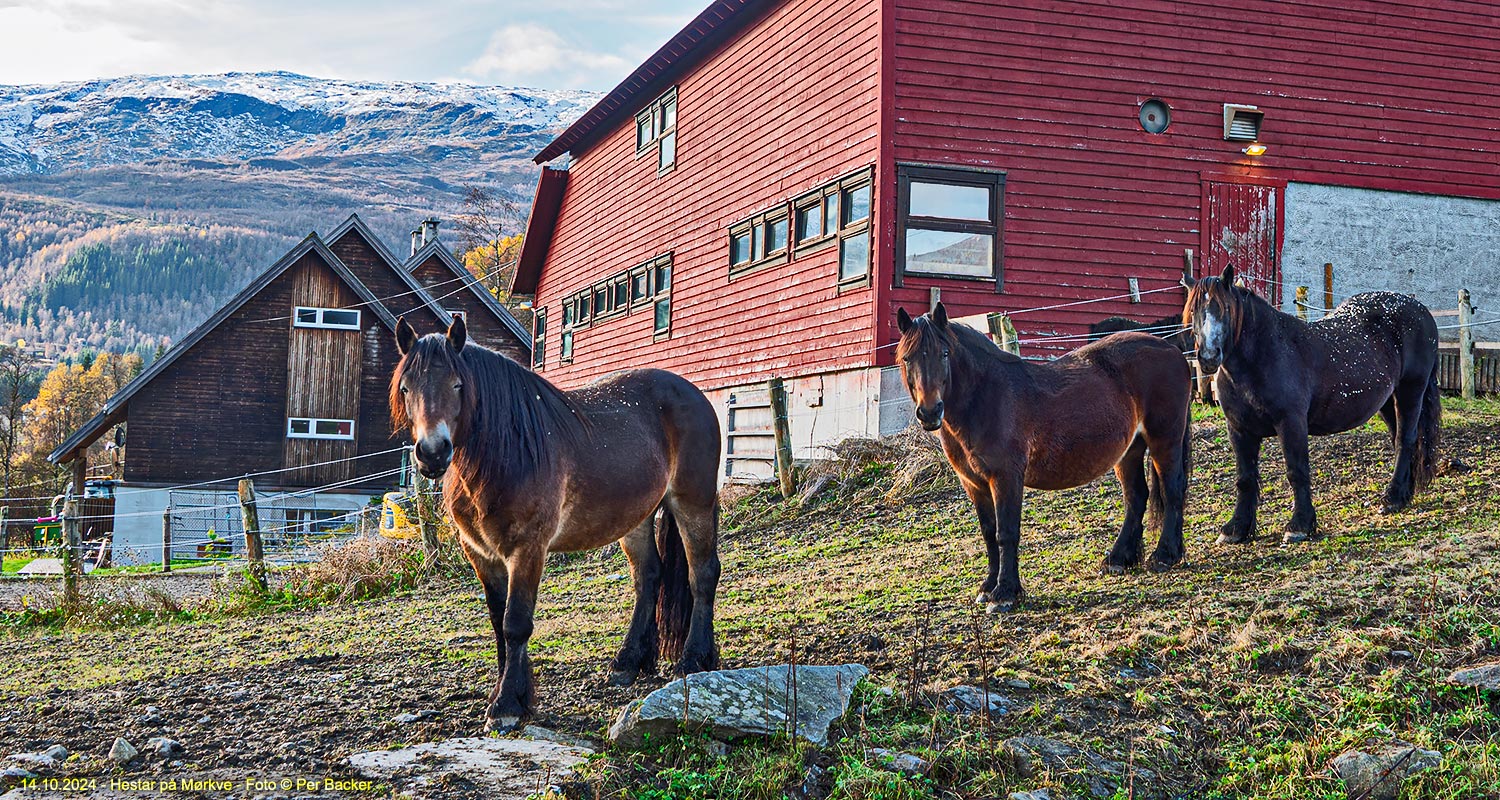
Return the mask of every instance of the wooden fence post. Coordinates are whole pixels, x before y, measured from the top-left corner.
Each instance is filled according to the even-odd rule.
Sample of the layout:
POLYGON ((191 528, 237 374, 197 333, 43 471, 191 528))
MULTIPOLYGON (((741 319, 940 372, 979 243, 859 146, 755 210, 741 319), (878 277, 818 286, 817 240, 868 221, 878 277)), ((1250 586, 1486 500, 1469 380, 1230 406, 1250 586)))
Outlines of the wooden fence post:
POLYGON ((81 540, 79 528, 78 503, 70 497, 64 503, 61 526, 64 594, 64 606, 71 609, 79 602, 78 580, 81 569, 79 555, 81 540))
POLYGON ((435 483, 418 473, 414 477, 413 485, 416 495, 414 506, 423 547, 424 561, 429 566, 435 562, 439 546, 435 516, 432 511, 433 505, 431 495, 435 483))
POLYGON ((1019 342, 1018 333, 1011 319, 1007 316, 1002 316, 1001 325, 1001 340, 998 344, 1004 350, 1014 355, 1019 356, 1019 342))
POLYGON ((1295 293, 1295 303, 1297 315, 1304 322, 1308 321, 1307 303, 1309 298, 1309 287, 1305 286, 1297 286, 1295 293))
POLYGON ((162 520, 162 572, 171 572, 171 551, 172 547, 171 518, 172 508, 171 510, 170 501, 163 513, 162 520))
POLYGON ((247 550, 248 570, 251 582, 258 588, 261 593, 265 593, 268 589, 264 563, 264 553, 252 479, 247 477, 240 480, 238 484, 238 495, 242 513, 242 518, 247 550))
POLYGON ((986 315, 986 323, 989 335, 993 343, 998 346, 1002 344, 1003 338, 1003 320, 1006 316, 1000 312, 991 312, 986 315))
POLYGON ((1331 311, 1334 307, 1333 278, 1334 274, 1332 262, 1329 262, 1324 264, 1324 305, 1325 311, 1331 311))
POLYGON ((9 505, 0 505, 0 550, 10 549, 10 539, 8 527, 9 505))
POLYGON ((773 430, 775 442, 775 466, 781 493, 784 499, 791 499, 796 489, 793 468, 793 458, 789 427, 787 398, 782 378, 774 377, 768 381, 768 391, 773 421, 773 430))
POLYGON ((1462 397, 1468 401, 1476 397, 1476 383, 1473 334, 1471 327, 1473 309, 1471 303, 1470 292, 1466 289, 1459 289, 1457 294, 1458 298, 1458 355, 1462 397))

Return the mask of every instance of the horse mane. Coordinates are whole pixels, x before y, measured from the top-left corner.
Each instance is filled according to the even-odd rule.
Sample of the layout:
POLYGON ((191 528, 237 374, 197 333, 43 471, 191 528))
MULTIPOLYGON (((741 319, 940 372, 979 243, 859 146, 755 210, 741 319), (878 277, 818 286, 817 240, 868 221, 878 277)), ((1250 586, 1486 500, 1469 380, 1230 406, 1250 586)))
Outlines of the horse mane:
POLYGON ((392 419, 400 429, 410 425, 399 390, 401 377, 408 371, 445 366, 459 375, 464 385, 462 414, 463 440, 454 442, 455 456, 452 465, 468 485, 516 486, 538 472, 550 468, 557 448, 579 442, 588 436, 588 422, 572 399, 554 385, 504 355, 471 342, 456 353, 441 334, 430 334, 419 339, 397 368, 391 387, 392 419))

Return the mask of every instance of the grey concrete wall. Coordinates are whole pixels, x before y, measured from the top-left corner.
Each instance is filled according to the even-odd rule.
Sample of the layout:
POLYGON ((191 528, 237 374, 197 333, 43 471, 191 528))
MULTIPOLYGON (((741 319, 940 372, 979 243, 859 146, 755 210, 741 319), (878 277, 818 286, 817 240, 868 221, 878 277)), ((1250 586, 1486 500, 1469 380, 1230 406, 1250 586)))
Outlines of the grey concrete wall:
MULTIPOLYGON (((1294 183, 1286 189, 1284 244, 1282 250, 1283 308, 1292 313, 1295 286, 1308 285, 1314 305, 1322 304, 1324 262, 1333 262, 1335 302, 1360 291, 1381 289, 1412 294, 1434 310, 1456 308, 1456 291, 1468 287, 1482 319, 1500 314, 1500 201, 1482 200, 1294 183)), ((1475 333, 1478 339, 1500 338, 1487 331, 1475 333)), ((1453 331, 1442 331, 1445 339, 1455 338, 1453 331)), ((1439 320, 1440 325, 1456 322, 1449 318, 1439 320)))

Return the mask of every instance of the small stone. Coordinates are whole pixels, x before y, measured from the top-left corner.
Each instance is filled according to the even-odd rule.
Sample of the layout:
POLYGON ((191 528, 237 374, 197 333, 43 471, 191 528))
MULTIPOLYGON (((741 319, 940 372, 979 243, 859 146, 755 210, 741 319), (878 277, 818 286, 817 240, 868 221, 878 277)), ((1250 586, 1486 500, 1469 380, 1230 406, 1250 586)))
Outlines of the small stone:
POLYGON ((138 749, 122 737, 117 737, 114 742, 108 754, 109 759, 119 764, 123 765, 131 761, 139 755, 138 749))
POLYGON ((711 740, 706 749, 709 754, 718 757, 724 757, 728 755, 730 751, 730 746, 725 742, 718 740, 711 740))
POLYGON ((1403 650, 1393 650, 1390 654, 1393 658, 1397 658, 1409 660, 1413 658, 1413 654, 1411 651, 1403 650))
MULTIPOLYGON (((1032 687, 1030 682, 1021 678, 1010 678, 1005 681, 1005 685, 1010 688, 1021 690, 1028 690, 1032 687)), ((1047 792, 1046 788, 1038 791, 1047 792)))
POLYGON ((48 747, 42 754, 58 762, 66 761, 70 754, 67 748, 59 744, 48 747))
POLYGON ((891 771, 912 776, 924 775, 932 767, 929 762, 912 754, 879 748, 872 748, 870 752, 876 757, 878 766, 891 771))
POLYGON ((1054 800, 1050 790, 1045 787, 1040 789, 1014 792, 1009 795, 1009 800, 1054 800))
POLYGON ((986 713, 992 718, 1005 715, 1009 712, 1010 700, 1004 696, 993 691, 986 692, 983 688, 965 685, 951 688, 943 692, 944 710, 962 716, 986 713))
POLYGON ((1371 753, 1360 751, 1348 751, 1334 759, 1330 767, 1332 774, 1344 781, 1346 791, 1351 800, 1397 800, 1402 783, 1411 775, 1438 767, 1443 759, 1439 752, 1421 749, 1402 742, 1371 753))
POLYGON ((210 724, 212 720, 210 716, 205 715, 197 720, 198 724, 203 725, 210 724))
POLYGON ((395 717, 394 721, 400 724, 409 724, 426 721, 434 719, 440 715, 438 711, 430 709, 426 709, 411 713, 404 713, 395 717))
POLYGON ((1500 691, 1500 662, 1455 671, 1449 678, 1450 683, 1495 691, 1500 691))
POLYGON ((147 741, 146 746, 147 750, 156 754, 164 758, 170 758, 183 752, 183 746, 179 741, 164 737, 153 737, 147 741))
POLYGON ((887 645, 884 639, 879 636, 874 634, 870 634, 863 638, 862 645, 866 651, 873 652, 877 652, 885 649, 887 645))
POLYGON ((817 765, 812 765, 806 770, 803 781, 800 787, 801 797, 807 800, 818 800, 826 796, 826 792, 822 789, 822 781, 825 774, 825 769, 817 765))

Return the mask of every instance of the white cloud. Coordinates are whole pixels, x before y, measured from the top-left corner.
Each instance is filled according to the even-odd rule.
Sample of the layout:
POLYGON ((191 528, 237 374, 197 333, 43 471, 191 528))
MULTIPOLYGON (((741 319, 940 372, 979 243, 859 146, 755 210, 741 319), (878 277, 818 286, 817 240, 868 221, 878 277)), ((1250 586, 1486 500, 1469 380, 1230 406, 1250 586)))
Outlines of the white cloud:
POLYGON ((507 83, 539 84, 561 88, 579 88, 598 85, 600 75, 624 76, 634 64, 621 56, 593 51, 567 42, 555 32, 539 24, 523 23, 503 26, 492 34, 483 52, 463 68, 464 73, 479 80, 507 83))

